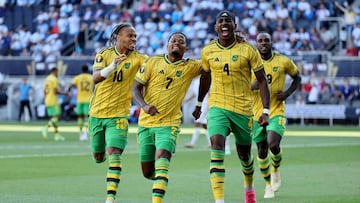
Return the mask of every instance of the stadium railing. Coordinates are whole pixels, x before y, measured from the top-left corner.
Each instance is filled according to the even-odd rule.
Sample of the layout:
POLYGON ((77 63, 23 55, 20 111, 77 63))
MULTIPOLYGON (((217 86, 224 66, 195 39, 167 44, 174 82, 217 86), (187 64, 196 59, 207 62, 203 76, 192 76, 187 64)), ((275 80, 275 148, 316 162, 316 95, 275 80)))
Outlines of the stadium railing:
POLYGON ((345 119, 346 117, 345 111, 346 109, 346 105, 342 105, 320 104, 307 104, 300 106, 295 105, 297 104, 287 104, 286 107, 286 114, 287 118, 296 119, 300 119, 300 123, 301 125, 305 125, 305 119, 328 119, 329 121, 329 126, 333 127, 334 123, 334 119, 345 119))

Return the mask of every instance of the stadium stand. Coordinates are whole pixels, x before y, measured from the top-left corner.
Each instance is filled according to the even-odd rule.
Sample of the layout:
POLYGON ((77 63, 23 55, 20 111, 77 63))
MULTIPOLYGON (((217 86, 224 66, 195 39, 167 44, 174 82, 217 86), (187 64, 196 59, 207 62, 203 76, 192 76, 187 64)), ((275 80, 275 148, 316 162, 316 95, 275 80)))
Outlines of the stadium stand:
MULTIPOLYGON (((163 53, 168 35, 175 31, 182 31, 188 35, 191 48, 185 57, 200 58, 201 48, 216 36, 213 24, 216 14, 219 10, 226 9, 235 13, 239 32, 242 32, 252 44, 258 32, 267 31, 272 34, 274 48, 278 51, 291 57, 302 71, 303 82, 302 87, 294 96, 286 101, 291 105, 296 104, 296 97, 300 94, 306 103, 315 103, 315 105, 340 104, 348 108, 354 108, 354 113, 360 105, 359 87, 360 83, 360 59, 358 58, 360 46, 360 1, 342 0, 337 1, 325 0, 321 1, 317 0, 251 0, 247 1, 239 0, 234 1, 228 0, 182 0, 178 1, 166 0, 139 0, 135 1, 125 0, 121 1, 111 0, 69 0, 55 1, 33 0, 28 1, 12 0, 0 4, 0 60, 1 72, 11 79, 9 86, 17 84, 21 76, 28 75, 34 77, 29 81, 40 85, 49 68, 57 65, 60 69, 65 88, 70 78, 79 73, 78 67, 85 63, 91 67, 94 54, 101 48, 107 45, 111 30, 115 23, 130 22, 135 26, 138 36, 137 49, 149 55, 163 53), (343 86, 345 80, 350 80, 351 88, 347 91, 343 86), (350 99, 345 99, 345 93, 350 91, 350 99), (351 7, 353 13, 348 13, 351 7), (319 82, 321 87, 316 87, 319 82)), ((303 118, 313 117, 313 113, 306 113, 303 118)), ((320 118, 331 115, 319 113, 320 118)), ((333 114, 334 120, 341 115, 333 114)), ((297 112, 289 112, 290 117, 297 112)), ((40 98, 35 105, 42 103, 40 98)), ((353 113, 355 117, 359 114, 353 113)))

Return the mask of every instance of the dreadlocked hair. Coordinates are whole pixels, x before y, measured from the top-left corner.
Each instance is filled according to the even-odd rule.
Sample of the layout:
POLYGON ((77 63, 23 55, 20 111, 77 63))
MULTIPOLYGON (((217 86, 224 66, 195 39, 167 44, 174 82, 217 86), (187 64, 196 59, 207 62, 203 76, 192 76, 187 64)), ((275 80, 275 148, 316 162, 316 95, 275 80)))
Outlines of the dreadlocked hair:
POLYGON ((110 46, 115 46, 117 42, 117 36, 120 31, 124 28, 129 27, 134 27, 130 24, 128 23, 121 23, 123 24, 119 24, 115 26, 112 30, 112 31, 109 41, 110 46))

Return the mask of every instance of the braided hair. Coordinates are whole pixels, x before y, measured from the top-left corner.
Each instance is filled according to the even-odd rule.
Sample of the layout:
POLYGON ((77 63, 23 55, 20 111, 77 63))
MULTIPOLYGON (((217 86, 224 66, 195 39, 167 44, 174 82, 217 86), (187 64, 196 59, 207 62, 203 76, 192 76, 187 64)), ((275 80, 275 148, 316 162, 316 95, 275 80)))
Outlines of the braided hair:
POLYGON ((127 23, 121 23, 123 24, 119 24, 114 27, 111 34, 109 41, 110 46, 116 46, 117 42, 117 36, 120 31, 124 28, 129 27, 134 27, 131 24, 127 23))

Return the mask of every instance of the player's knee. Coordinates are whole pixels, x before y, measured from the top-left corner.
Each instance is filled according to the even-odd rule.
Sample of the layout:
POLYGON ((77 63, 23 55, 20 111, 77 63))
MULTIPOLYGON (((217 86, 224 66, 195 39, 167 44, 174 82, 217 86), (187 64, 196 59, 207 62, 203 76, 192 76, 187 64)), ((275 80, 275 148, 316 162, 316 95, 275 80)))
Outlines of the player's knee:
POLYGON ((274 141, 269 143, 269 148, 272 153, 280 151, 280 146, 278 142, 274 141))
POLYGON ((147 172, 143 172, 143 175, 146 179, 153 180, 155 175, 154 171, 145 171, 147 172))
POLYGON ((106 152, 102 152, 100 153, 93 153, 93 156, 96 163, 101 163, 105 161, 106 160, 105 153, 106 152))

